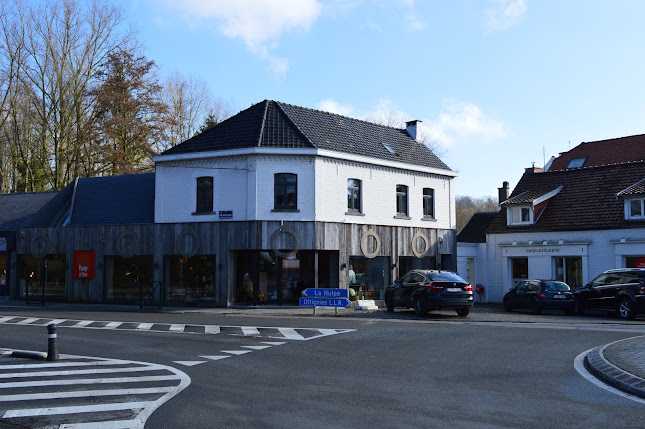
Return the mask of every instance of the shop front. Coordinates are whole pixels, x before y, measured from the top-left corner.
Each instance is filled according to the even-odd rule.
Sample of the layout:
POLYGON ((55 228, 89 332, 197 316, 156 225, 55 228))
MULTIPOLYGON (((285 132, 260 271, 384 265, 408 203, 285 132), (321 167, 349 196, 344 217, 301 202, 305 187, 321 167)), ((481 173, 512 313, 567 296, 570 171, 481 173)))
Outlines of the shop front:
POLYGON ((31 255, 22 255, 19 259, 20 270, 19 289, 19 298, 30 300, 63 301, 66 299, 66 254, 53 254, 41 258, 31 255))
POLYGON ((164 305, 175 306, 191 305, 210 306, 215 305, 216 295, 216 255, 198 255, 190 257, 178 255, 165 255, 164 260, 164 301, 164 305))

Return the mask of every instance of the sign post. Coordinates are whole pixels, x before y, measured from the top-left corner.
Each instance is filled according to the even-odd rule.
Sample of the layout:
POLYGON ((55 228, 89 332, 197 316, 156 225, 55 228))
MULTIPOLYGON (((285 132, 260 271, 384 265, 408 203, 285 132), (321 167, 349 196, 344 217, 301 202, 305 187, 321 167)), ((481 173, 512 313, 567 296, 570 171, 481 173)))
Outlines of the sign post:
POLYGON ((337 309, 340 308, 347 308, 351 303, 349 299, 349 289, 317 288, 308 288, 303 291, 299 301, 299 306, 310 306, 314 308, 318 306, 327 307, 334 307, 336 311, 336 315, 338 314, 337 309))

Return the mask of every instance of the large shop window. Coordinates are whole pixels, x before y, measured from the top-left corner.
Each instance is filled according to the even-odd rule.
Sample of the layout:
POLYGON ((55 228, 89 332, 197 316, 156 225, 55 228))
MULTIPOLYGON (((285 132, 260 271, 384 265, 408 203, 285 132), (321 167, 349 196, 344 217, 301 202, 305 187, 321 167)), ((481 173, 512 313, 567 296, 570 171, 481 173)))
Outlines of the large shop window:
POLYGON ((520 282, 528 279, 528 257, 520 257, 518 258, 511 258, 511 265, 512 287, 516 286, 520 282))
POLYGON ((399 277, 401 277, 410 271, 414 269, 436 269, 436 258, 433 256, 428 256, 421 258, 414 257, 410 256, 400 256, 398 262, 398 273, 399 277))
POLYGON ((628 268, 645 268, 645 255, 640 255, 642 256, 629 256, 625 258, 626 265, 624 265, 628 268))
POLYGON ((35 299, 40 299, 44 294, 45 300, 65 300, 65 254, 57 254, 55 255, 49 255, 44 260, 30 255, 26 255, 22 256, 22 276, 20 280, 20 297, 26 297, 27 294, 35 299))
POLYGON ((349 285, 358 298, 373 299, 384 299, 384 291, 391 284, 390 273, 390 258, 385 256, 381 256, 373 258, 368 258, 356 256, 349 257, 349 285))
POLYGON ((274 210, 282 211, 297 210, 297 175, 289 173, 279 173, 274 175, 274 210))
POLYGON ((213 191, 214 187, 213 182, 213 177, 198 177, 197 180, 197 198, 196 213, 209 213, 213 211, 213 191))
POLYGON ((105 296, 107 302, 114 303, 139 303, 141 291, 145 291, 152 288, 153 268, 153 259, 152 255, 142 255, 129 258, 125 258, 118 256, 106 256, 105 261, 105 296))
POLYGON ((215 305, 216 296, 215 295, 216 288, 215 284, 216 274, 216 255, 198 255, 189 258, 177 255, 170 255, 165 257, 165 276, 166 292, 165 301, 167 305, 215 305))
POLYGON ((572 290, 583 286, 582 281, 582 257, 555 257, 553 258, 555 273, 555 280, 567 283, 572 290))

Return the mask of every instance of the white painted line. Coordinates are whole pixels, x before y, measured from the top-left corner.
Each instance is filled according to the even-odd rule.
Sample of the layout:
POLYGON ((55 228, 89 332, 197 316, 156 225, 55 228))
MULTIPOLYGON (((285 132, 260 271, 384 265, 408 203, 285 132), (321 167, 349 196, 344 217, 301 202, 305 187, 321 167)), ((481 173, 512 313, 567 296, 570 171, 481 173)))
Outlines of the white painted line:
POLYGON ((244 335, 258 335, 260 334, 259 330, 255 327, 242 326, 241 328, 244 335))
POLYGON ((137 327, 136 329, 141 330, 149 330, 153 327, 154 323, 140 323, 137 327))
POLYGON ((71 327, 85 327, 95 322, 96 321, 90 321, 86 320, 84 321, 79 321, 74 325, 68 326, 71 327))
POLYGON ((220 328, 219 326, 211 325, 205 325, 205 334, 220 334, 221 332, 220 328))
POLYGON ((248 353, 252 352, 249 350, 237 350, 229 351, 223 350, 220 352, 236 355, 240 355, 248 353))
POLYGON ((198 356, 200 357, 212 360, 219 360, 231 357, 232 356, 198 356))
POLYGON ((48 371, 36 372, 18 373, 0 374, 0 379, 22 378, 37 377, 67 376, 72 375, 106 374, 113 373, 138 372, 147 371, 162 370, 166 368, 159 365, 150 365, 148 366, 121 368, 92 369, 82 370, 58 371, 48 371))
POLYGON ((17 324, 30 324, 35 321, 41 319, 39 318, 29 318, 25 319, 16 323, 17 324))
POLYGON ((51 320, 42 324, 38 324, 41 326, 46 326, 52 324, 54 324, 58 325, 68 320, 66 319, 54 319, 52 320, 51 320))
POLYGON ((273 346, 282 345, 287 343, 285 342, 262 342, 262 344, 267 344, 273 346))
POLYGON ((91 422, 71 424, 63 424, 59 426, 59 429, 121 429, 144 428, 144 421, 138 418, 133 420, 106 421, 96 422, 91 422))
POLYGON ((163 376, 122 377, 90 379, 66 379, 20 382, 0 383, 0 389, 5 388, 16 388, 52 386, 57 386, 81 384, 113 384, 164 381, 173 381, 180 380, 180 377, 173 375, 165 375, 163 376))
POLYGON ((172 324, 169 329, 170 332, 184 332, 185 326, 184 324, 172 324))
POLYGON ((194 366, 199 364, 206 363, 206 361, 172 361, 175 363, 186 366, 194 366))
POLYGON ((110 322, 103 327, 106 329, 114 329, 118 327, 124 323, 125 322, 110 322))
POLYGON ((32 369, 45 368, 68 367, 96 366, 120 365, 129 363, 126 361, 112 360, 114 361, 102 361, 80 362, 53 362, 30 364, 1 365, 0 364, 0 369, 4 370, 9 369, 32 369))
POLYGON ((261 350, 272 347, 270 346, 266 345, 268 346, 242 346, 240 347, 247 348, 254 350, 261 350))
POLYGON ((99 390, 86 390, 78 391, 58 392, 8 395, 0 395, 0 402, 4 402, 30 400, 45 400, 63 398, 94 397, 103 396, 141 395, 146 394, 156 394, 169 392, 175 390, 175 386, 163 386, 162 387, 123 389, 99 390))
POLYGON ((0 323, 2 323, 9 320, 16 318, 18 316, 3 316, 5 317, 0 317, 0 323))
POLYGON ((611 386, 606 384, 587 371, 584 365, 584 359, 587 354, 594 349, 590 349, 582 353, 577 356, 574 361, 574 367, 580 375, 589 381, 597 386, 610 392, 623 397, 640 403, 645 405, 645 399, 624 392, 611 386))
POLYGON ((59 407, 12 410, 6 411, 2 418, 8 418, 27 417, 47 415, 75 414, 80 413, 88 413, 123 410, 140 410, 154 404, 154 402, 147 401, 145 402, 131 402, 121 403, 99 404, 81 406, 59 407))
POLYGON ((291 328, 278 328, 278 329, 283 336, 288 339, 295 340, 304 340, 304 337, 298 333, 295 329, 291 328))

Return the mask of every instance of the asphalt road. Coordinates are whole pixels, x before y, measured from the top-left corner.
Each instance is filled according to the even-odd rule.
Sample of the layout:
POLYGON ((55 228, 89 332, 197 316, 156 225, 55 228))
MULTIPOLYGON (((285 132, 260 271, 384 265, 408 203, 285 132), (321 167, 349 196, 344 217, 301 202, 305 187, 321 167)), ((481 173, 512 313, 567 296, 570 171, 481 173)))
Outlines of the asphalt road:
MULTIPOLYGON (((451 313, 433 313, 420 319, 408 311, 382 312, 354 317, 269 316, 251 312, 187 313, 96 311, 0 307, 0 316, 21 316, 0 324, 0 349, 46 350, 46 327, 15 323, 26 318, 38 318, 33 323, 46 323, 47 318, 98 321, 83 328, 59 327, 59 353, 158 364, 187 374, 191 383, 154 411, 147 420, 146 427, 155 428, 275 427, 340 428, 352 427, 393 428, 445 427, 516 428, 578 427, 583 428, 645 428, 645 405, 604 390, 581 376, 574 367, 576 357, 591 348, 628 337, 645 334, 643 318, 626 324, 605 316, 567 317, 556 313, 534 316, 527 313, 505 314, 495 307, 484 307, 463 319, 451 313), (219 334, 205 334, 205 326, 221 327, 219 334), (132 322, 112 328, 106 326, 107 322, 132 322), (134 329, 144 322, 149 329, 134 329)), ((26 420, 1 418, 0 427, 15 427, 26 420)), ((10 406, 0 401, 1 412, 22 406, 19 402, 10 406)), ((8 395, 13 389, 7 388, 0 393, 8 395)))

